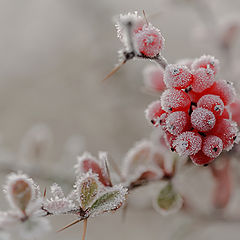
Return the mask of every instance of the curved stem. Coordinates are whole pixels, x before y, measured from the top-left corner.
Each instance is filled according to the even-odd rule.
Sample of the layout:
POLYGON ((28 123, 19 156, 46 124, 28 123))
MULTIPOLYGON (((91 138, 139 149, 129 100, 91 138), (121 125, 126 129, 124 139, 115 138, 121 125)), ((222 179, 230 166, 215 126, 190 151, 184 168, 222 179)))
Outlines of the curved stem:
POLYGON ((83 231, 82 240, 85 240, 87 229, 87 219, 84 219, 83 227, 83 231))

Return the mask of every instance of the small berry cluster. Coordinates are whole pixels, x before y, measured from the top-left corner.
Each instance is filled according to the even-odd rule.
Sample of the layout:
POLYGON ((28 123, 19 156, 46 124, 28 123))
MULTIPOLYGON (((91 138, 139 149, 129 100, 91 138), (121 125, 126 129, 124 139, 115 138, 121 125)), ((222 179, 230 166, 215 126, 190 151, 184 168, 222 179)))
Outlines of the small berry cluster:
POLYGON ((146 117, 154 126, 159 127, 165 132, 165 138, 168 145, 172 151, 176 151, 180 155, 189 156, 196 165, 207 165, 220 155, 223 150, 230 150, 236 141, 238 136, 238 130, 236 122, 232 121, 231 115, 228 107, 235 101, 235 90, 231 83, 224 80, 217 80, 216 76, 219 70, 219 61, 213 57, 205 55, 194 60, 191 65, 171 64, 167 65, 164 72, 164 81, 167 88, 163 93, 160 100, 154 102, 149 105, 146 111, 146 117))
POLYGON ((126 60, 130 59, 136 56, 139 57, 154 58, 158 56, 162 50, 164 45, 164 39, 159 29, 155 27, 150 23, 147 22, 143 17, 139 16, 137 12, 129 13, 125 15, 121 15, 117 18, 116 23, 116 28, 118 33, 118 37, 124 45, 124 53, 128 56, 125 56, 126 60))

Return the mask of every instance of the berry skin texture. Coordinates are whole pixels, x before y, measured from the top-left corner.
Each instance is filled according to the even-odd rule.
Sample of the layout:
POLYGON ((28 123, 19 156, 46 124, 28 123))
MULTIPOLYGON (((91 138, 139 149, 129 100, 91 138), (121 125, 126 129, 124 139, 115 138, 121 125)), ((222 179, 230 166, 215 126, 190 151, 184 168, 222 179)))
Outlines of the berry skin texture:
POLYGON ((162 68, 158 66, 153 65, 149 65, 149 66, 145 68, 143 72, 144 78, 144 84, 146 88, 153 91, 160 92, 164 91, 166 88, 166 86, 163 80, 164 72, 163 68, 162 68))
POLYGON ((216 95, 213 95, 209 94, 201 97, 197 103, 197 107, 204 108, 209 110, 213 112, 216 117, 221 116, 224 110, 224 104, 220 97, 216 95))
POLYGON ((198 166, 207 165, 213 161, 214 159, 215 158, 211 158, 207 156, 201 151, 199 151, 199 152, 193 155, 190 155, 190 158, 194 164, 198 166))
POLYGON ((177 111, 170 114, 169 115, 166 119, 166 127, 168 131, 172 134, 177 136, 178 135, 184 131, 188 130, 190 127, 190 119, 189 115, 185 112, 181 111, 177 111))
POLYGON ((186 156, 195 154, 199 151, 201 150, 202 144, 202 140, 201 136, 197 133, 189 131, 185 131, 187 132, 184 132, 178 136, 177 137, 173 142, 173 146, 178 154, 181 155, 186 155, 186 156))
POLYGON ((218 121, 215 126, 213 130, 212 128, 211 134, 218 136, 222 141, 223 143, 223 150, 227 150, 228 151, 232 149, 234 142, 237 137, 239 133, 238 131, 237 124, 234 122, 228 119, 222 119, 218 121))
POLYGON ((209 94, 218 95, 222 100, 225 105, 229 105, 230 104, 234 101, 236 93, 235 92, 234 88, 231 83, 224 80, 217 80, 207 92, 207 94, 209 94))
POLYGON ((213 85, 214 81, 214 71, 209 68, 200 68, 193 72, 193 77, 192 88, 194 92, 199 93, 200 93, 209 88, 213 85))
POLYGON ((142 29, 141 31, 137 32, 135 36, 137 49, 139 52, 145 56, 150 57, 154 57, 158 55, 163 48, 164 43, 164 39, 158 29, 154 27, 150 24, 147 25, 145 24, 142 29))
POLYGON ((219 156, 222 151, 223 147, 223 143, 221 139, 219 137, 211 135, 210 135, 205 138, 204 139, 202 148, 202 152, 207 156, 210 158, 215 158, 219 156))
POLYGON ((192 64, 191 68, 195 71, 200 68, 208 68, 212 69, 215 75, 218 73, 220 67, 219 66, 219 59, 218 61, 215 57, 208 55, 205 55, 201 56, 202 57, 196 59, 192 64))
POLYGON ((192 112, 191 117, 191 119, 192 127, 201 132, 207 132, 211 130, 214 126, 216 122, 216 119, 213 113, 210 111, 206 109, 202 108, 197 108, 192 112))
POLYGON ((164 91, 161 97, 161 103, 163 110, 167 112, 182 111, 186 111, 189 109, 191 102, 189 96, 185 92, 181 90, 172 89, 168 89, 164 91))
POLYGON ((192 82, 192 75, 190 71, 186 66, 182 65, 173 64, 169 64, 166 68, 164 74, 164 81, 166 85, 168 88, 183 89, 187 88, 192 82))

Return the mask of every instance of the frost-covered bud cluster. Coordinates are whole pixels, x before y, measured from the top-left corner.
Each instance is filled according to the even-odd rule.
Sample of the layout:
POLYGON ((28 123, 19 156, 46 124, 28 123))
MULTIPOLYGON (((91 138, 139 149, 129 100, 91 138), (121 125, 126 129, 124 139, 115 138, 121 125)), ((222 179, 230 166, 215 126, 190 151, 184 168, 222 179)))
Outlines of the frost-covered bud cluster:
POLYGON ((149 182, 156 181, 160 181, 164 180, 164 185, 167 181, 167 186, 160 190, 159 194, 153 196, 152 200, 154 208, 162 215, 166 215, 177 212, 182 206, 183 201, 181 197, 174 188, 171 179, 175 176, 176 170, 178 167, 180 162, 176 160, 176 154, 165 150, 168 148, 162 144, 163 134, 155 132, 152 137, 148 140, 144 140, 137 142, 133 148, 129 150, 124 159, 122 170, 122 175, 123 179, 130 190, 149 182))
MULTIPOLYGON (((164 39, 159 30, 150 23, 147 22, 143 17, 139 16, 137 12, 129 13, 125 15, 121 14, 120 16, 116 18, 116 27, 119 39, 121 40, 124 45, 124 52, 130 54, 130 52, 132 57, 139 55, 144 57, 153 58, 159 55, 163 48, 164 44, 164 39)), ((131 56, 127 56, 127 58, 131 56)))
POLYGON ((48 200, 45 189, 43 197, 40 192, 39 186, 34 183, 32 179, 21 173, 17 174, 13 173, 8 176, 6 185, 4 189, 8 201, 11 207, 11 211, 0 212, 0 228, 5 231, 13 232, 18 235, 23 239, 32 239, 36 237, 41 236, 44 232, 49 230, 49 221, 45 217, 49 215, 72 214, 77 216, 79 222, 85 219, 116 210, 124 203, 127 193, 127 189, 120 184, 116 185, 112 184, 109 173, 107 155, 105 152, 99 152, 99 159, 94 158, 91 154, 85 153, 79 158, 75 167, 76 173, 76 180, 72 190, 68 195, 64 194, 62 189, 58 184, 54 183, 50 188, 51 196, 48 200))
POLYGON ((161 146, 160 142, 155 142, 151 140, 144 140, 137 142, 134 147, 129 150, 124 159, 122 170, 123 177, 127 183, 130 187, 143 181, 147 181, 160 180, 164 178, 169 178, 173 177, 175 169, 175 165, 176 163, 174 158, 172 154, 169 154, 163 146, 161 146))
POLYGON ((123 204, 128 190, 121 185, 116 185, 109 187, 104 186, 99 180, 98 175, 93 173, 90 169, 89 172, 81 175, 77 180, 74 186, 74 190, 72 194, 72 199, 74 200, 76 207, 76 211, 80 216, 82 218, 94 217, 94 216, 118 209, 123 204))
POLYGON ((198 165, 207 165, 221 154, 223 150, 230 150, 238 139, 239 133, 236 122, 239 115, 237 112, 239 104, 235 94, 235 90, 232 84, 224 80, 218 80, 217 75, 219 68, 219 61, 213 57, 205 55, 191 62, 192 64, 183 65, 184 61, 180 64, 169 64, 166 68, 164 74, 164 81, 168 89, 163 92, 161 99, 150 104, 146 111, 146 117, 154 126, 159 127, 165 132, 166 141, 171 150, 176 152, 180 155, 189 156, 194 163, 198 165), (234 117, 231 117, 231 110, 234 117))
POLYGON ((100 152, 99 155, 99 159, 96 158, 89 153, 87 152, 85 152, 82 156, 78 157, 78 161, 76 165, 75 166, 75 170, 76 174, 80 176, 82 173, 86 173, 90 170, 94 173, 98 175, 99 181, 105 186, 112 186, 108 166, 107 153, 105 152, 100 152))
POLYGON ((48 220, 39 217, 43 214, 41 209, 42 205, 42 200, 39 188, 27 175, 19 173, 17 174, 13 173, 8 175, 6 184, 4 190, 6 197, 11 208, 10 211, 0 212, 0 228, 11 233, 16 235, 20 238, 25 239, 32 239, 39 236, 41 233, 41 236, 46 232, 50 230, 50 226, 48 220))
POLYGON ((43 208, 47 215, 70 214, 78 215, 80 220, 84 219, 118 209, 122 205, 125 199, 128 190, 121 185, 112 185, 108 169, 107 153, 103 152, 99 152, 99 159, 95 158, 89 153, 85 153, 79 157, 76 166, 75 164, 76 180, 71 193, 67 196, 65 196, 60 186, 56 184, 52 185, 51 190, 52 197, 44 201, 43 208))
POLYGON ((127 189, 121 185, 113 185, 110 178, 109 170, 108 166, 107 153, 103 152, 99 152, 99 159, 95 158, 89 153, 84 153, 80 158, 79 156, 78 161, 75 167, 75 171, 77 175, 76 182, 74 186, 74 190, 71 197, 75 203, 81 217, 84 218, 95 216, 106 212, 113 211, 117 209, 124 203, 127 193, 127 189))

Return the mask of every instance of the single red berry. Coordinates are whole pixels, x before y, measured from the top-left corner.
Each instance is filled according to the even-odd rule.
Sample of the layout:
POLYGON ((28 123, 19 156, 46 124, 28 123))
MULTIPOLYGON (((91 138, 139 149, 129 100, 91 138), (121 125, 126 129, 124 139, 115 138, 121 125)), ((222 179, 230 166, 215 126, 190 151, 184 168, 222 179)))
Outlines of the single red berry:
POLYGON ((219 156, 222 151, 223 147, 223 143, 221 139, 219 137, 212 135, 208 135, 210 136, 205 137, 203 141, 202 152, 207 156, 211 158, 215 158, 219 156))
POLYGON ((209 94, 218 95, 222 100, 225 105, 229 105, 230 104, 234 101, 236 93, 235 92, 234 88, 231 83, 224 80, 217 80, 219 81, 215 81, 211 88, 207 90, 208 95, 209 94))
POLYGON ((168 89, 164 91, 161 97, 161 103, 163 110, 165 110, 167 112, 182 111, 186 111, 189 109, 191 102, 189 96, 185 92, 181 90, 172 89, 168 89))
POLYGON ((235 122, 228 119, 222 119, 218 120, 214 128, 212 129, 211 134, 218 136, 222 141, 223 143, 223 150, 225 150, 229 151, 233 147, 234 141, 235 141, 237 137, 239 132, 238 131, 237 125, 235 122))
POLYGON ((163 48, 164 40, 159 30, 151 25, 152 24, 148 24, 143 26, 142 31, 137 32, 135 36, 136 40, 137 50, 145 56, 150 57, 154 57, 158 55, 163 48))
POLYGON ((190 127, 190 118, 188 113, 181 111, 177 111, 177 112, 170 113, 166 119, 166 127, 169 132, 174 135, 178 135, 184 131, 188 130, 190 127))
POLYGON ((192 88, 194 92, 200 93, 209 88, 213 85, 214 81, 214 73, 212 69, 208 68, 200 68, 193 72, 193 77, 192 88))
POLYGON ((187 88, 191 83, 192 81, 192 75, 190 71, 187 67, 183 65, 173 64, 169 64, 166 68, 164 74, 164 81, 166 85, 168 88, 183 89, 187 88))
POLYGON ((177 137, 173 142, 173 146, 178 154, 181 155, 187 155, 185 156, 196 154, 201 149, 202 145, 202 140, 201 136, 197 133, 189 131, 186 131, 177 136, 177 137))
POLYGON ((204 108, 209 110, 213 112, 216 117, 221 116, 224 110, 224 104, 220 97, 216 95, 213 95, 209 94, 201 97, 197 103, 197 107, 204 108))
POLYGON ((192 112, 191 116, 191 119, 192 127, 201 132, 207 132, 211 130, 214 126, 215 125, 216 119, 214 115, 211 111, 208 110, 203 108, 197 108, 192 112))
POLYGON ((195 154, 190 156, 190 158, 194 164, 198 166, 205 165, 205 166, 212 162, 214 159, 215 158, 211 158, 207 156, 201 151, 199 151, 199 152, 195 154))
POLYGON ((199 58, 194 60, 194 62, 192 64, 191 69, 195 71, 200 68, 207 68, 205 69, 209 68, 213 70, 214 74, 216 74, 218 72, 220 67, 219 66, 219 59, 218 61, 215 57, 208 55, 204 55, 199 58))

